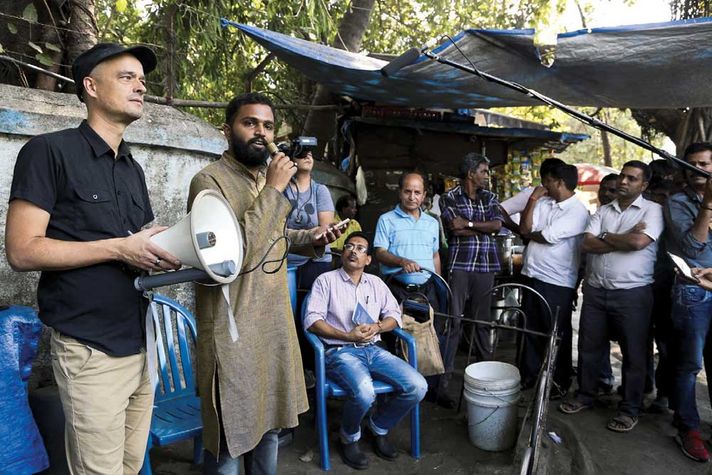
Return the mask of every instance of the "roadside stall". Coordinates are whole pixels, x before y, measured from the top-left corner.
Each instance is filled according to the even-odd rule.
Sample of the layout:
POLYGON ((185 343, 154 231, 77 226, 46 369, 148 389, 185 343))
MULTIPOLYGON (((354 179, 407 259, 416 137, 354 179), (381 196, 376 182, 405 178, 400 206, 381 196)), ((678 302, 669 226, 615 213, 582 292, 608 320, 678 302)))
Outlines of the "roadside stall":
POLYGON ((417 169, 426 174, 432 185, 431 195, 442 194, 457 183, 457 168, 461 159, 466 153, 475 151, 486 155, 491 160, 492 178, 492 190, 500 196, 508 197, 531 183, 537 183, 538 163, 551 154, 562 151, 571 144, 587 139, 588 135, 553 132, 541 124, 478 110, 456 115, 448 111, 369 106, 360 116, 346 117, 344 128, 349 141, 342 144, 342 157, 350 148, 353 166, 361 168, 367 196, 361 196, 360 222, 365 230, 373 230, 380 215, 389 210, 398 202, 398 181, 404 171, 417 169), (429 119, 418 118, 424 116, 427 111, 429 119))
MULTIPOLYGON (((469 108, 515 107, 545 104, 559 109, 590 126, 607 131, 656 154, 681 167, 706 175, 669 153, 579 111, 571 106, 666 109, 712 106, 712 92, 703 86, 712 71, 708 45, 712 30, 710 19, 580 30, 559 35, 552 44, 538 45, 533 30, 465 30, 434 48, 412 48, 390 62, 321 45, 265 30, 224 20, 222 24, 235 26, 293 67, 336 94, 355 100, 414 111, 413 116, 401 111, 397 117, 369 117, 362 113, 352 119, 349 168, 356 176, 362 205, 365 223, 375 223, 375 217, 396 202, 398 175, 404 169, 418 167, 437 180, 454 177, 457 160, 466 150, 484 153, 491 159, 494 170, 493 187, 505 197, 528 183, 536 184, 535 164, 548 154, 550 140, 566 144, 565 135, 549 131, 507 130, 515 127, 487 127, 470 121, 435 120, 433 110, 469 108), (534 146, 520 147, 521 142, 530 142, 534 146)), ((535 473, 545 458, 539 455, 546 447, 541 441, 547 412, 553 362, 559 347, 555 322, 546 336, 550 337, 543 369, 536 386, 536 396, 528 412, 515 457, 522 473, 535 473)), ((531 332, 527 329, 508 326, 507 322, 487 322, 469 319, 472 324, 490 328, 493 335, 500 329, 531 332)), ((556 315, 548 320, 558 322, 556 315)), ((465 318, 441 314, 450 318, 465 318)))

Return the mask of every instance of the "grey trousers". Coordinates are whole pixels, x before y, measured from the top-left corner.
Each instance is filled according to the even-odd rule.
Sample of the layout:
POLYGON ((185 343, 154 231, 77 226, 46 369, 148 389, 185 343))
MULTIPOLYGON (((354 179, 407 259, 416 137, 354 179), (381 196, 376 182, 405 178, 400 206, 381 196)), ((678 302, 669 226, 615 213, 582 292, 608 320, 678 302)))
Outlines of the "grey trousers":
MULTIPOLYGON (((491 321, 491 295, 487 292, 494 286, 495 273, 469 272, 452 270, 449 275, 449 282, 453 295, 453 300, 451 304, 451 315, 463 315, 467 318, 491 321)), ((462 323, 460 318, 450 320, 450 327, 446 337, 446 350, 440 350, 444 352, 444 362, 446 375, 451 374, 454 369, 454 362, 462 330, 462 323)), ((493 350, 490 341, 490 327, 477 326, 475 330, 474 347, 476 361, 492 360, 493 350)))

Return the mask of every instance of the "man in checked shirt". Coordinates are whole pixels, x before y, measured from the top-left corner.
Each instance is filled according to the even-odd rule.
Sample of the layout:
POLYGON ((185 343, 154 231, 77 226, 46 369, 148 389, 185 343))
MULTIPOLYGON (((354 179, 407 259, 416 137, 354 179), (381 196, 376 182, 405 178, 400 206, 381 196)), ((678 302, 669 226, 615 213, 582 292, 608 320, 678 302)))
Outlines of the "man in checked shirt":
MULTIPOLYGON (((449 246, 448 275, 453 297, 451 308, 453 316, 465 313, 468 318, 490 320, 490 296, 483 296, 494 284, 495 273, 499 271, 500 267, 494 235, 501 229, 503 219, 496 196, 487 189, 489 177, 489 161, 485 156, 474 153, 467 153, 459 166, 460 184, 442 196, 440 202, 443 224, 450 230, 448 242, 449 246), (469 299, 471 305, 465 306, 469 299)), ((454 361, 461 331, 460 320, 452 320, 444 361, 446 374, 444 379, 448 379, 454 368, 454 361)), ((489 337, 489 328, 481 326, 477 328, 475 339, 475 354, 478 361, 488 360, 492 359, 492 350, 489 337)))

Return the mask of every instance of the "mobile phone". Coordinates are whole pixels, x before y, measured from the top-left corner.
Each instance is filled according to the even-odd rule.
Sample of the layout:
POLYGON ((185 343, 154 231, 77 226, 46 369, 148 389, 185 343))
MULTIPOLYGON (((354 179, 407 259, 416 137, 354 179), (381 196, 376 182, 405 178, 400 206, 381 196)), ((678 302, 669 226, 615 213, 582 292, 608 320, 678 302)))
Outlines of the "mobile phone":
POLYGON ((674 266, 680 274, 689 280, 695 282, 699 282, 698 278, 692 274, 692 270, 691 269, 685 260, 678 256, 669 252, 668 253, 674 266))
MULTIPOLYGON (((329 229, 344 229, 349 222, 350 222, 350 218, 347 218, 334 225, 329 227, 329 229)), ((320 239, 324 237, 326 233, 322 233, 316 237, 316 239, 320 239)))

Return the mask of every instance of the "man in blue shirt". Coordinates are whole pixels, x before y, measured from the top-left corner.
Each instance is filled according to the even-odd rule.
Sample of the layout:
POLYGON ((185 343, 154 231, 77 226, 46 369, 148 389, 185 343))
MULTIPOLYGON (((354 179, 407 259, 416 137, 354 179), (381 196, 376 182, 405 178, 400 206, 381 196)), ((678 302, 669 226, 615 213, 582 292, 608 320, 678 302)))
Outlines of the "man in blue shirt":
MULTIPOLYGON (((425 295, 431 305, 437 312, 442 308, 437 295, 434 273, 440 274, 441 269, 439 253, 439 224, 436 219, 422 211, 421 207, 426 195, 426 178, 418 172, 406 172, 400 177, 399 192, 400 203, 392 210, 380 216, 376 229, 374 243, 376 259, 380 262, 382 273, 387 276, 391 274, 390 287, 397 300, 402 301, 414 293, 425 295)), ((439 376, 428 376, 429 393, 427 399, 449 408, 454 408, 456 402, 443 394, 438 395, 437 389, 439 382, 439 376)), ((436 324, 436 330, 441 336, 445 323, 438 320, 436 324)))
MULTIPOLYGON (((702 368, 703 352, 710 343, 710 323, 712 319, 712 292, 692 283, 676 278, 673 288, 672 321, 674 332, 673 336, 674 346, 678 350, 673 389, 673 399, 676 403, 674 419, 680 432, 676 438, 684 454, 696 461, 705 462, 710 459, 699 432, 700 420, 696 405, 695 385, 697 375, 702 368)), ((669 198, 665 206, 666 242, 670 253, 680 256, 692 267, 712 268, 712 236, 709 229, 712 219, 712 182, 699 175, 687 172, 687 189, 669 198)), ((689 164, 712 173, 712 143, 692 143, 685 151, 684 158, 689 164)))
POLYGON ((393 280, 403 287, 410 286, 415 290, 420 288, 433 279, 432 272, 440 274, 439 237, 439 226, 437 220, 420 209, 426 195, 425 186, 425 178, 418 172, 407 172, 402 175, 399 184, 399 193, 400 203, 392 210, 380 216, 377 225, 374 241, 375 255, 381 266, 381 270, 384 275, 394 275, 393 280))

